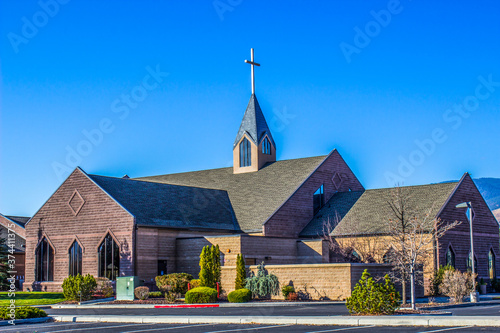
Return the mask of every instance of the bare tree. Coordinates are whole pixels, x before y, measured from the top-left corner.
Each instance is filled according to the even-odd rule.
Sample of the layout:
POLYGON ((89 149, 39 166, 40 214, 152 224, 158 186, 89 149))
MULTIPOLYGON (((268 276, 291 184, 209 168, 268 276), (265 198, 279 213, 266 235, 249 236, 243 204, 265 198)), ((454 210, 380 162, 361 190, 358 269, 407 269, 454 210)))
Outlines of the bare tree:
POLYGON ((411 296, 411 303, 412 309, 415 309, 415 276, 418 271, 422 270, 426 259, 434 254, 436 241, 443 236, 446 232, 462 223, 458 221, 452 222, 444 222, 432 215, 433 207, 424 208, 419 211, 417 204, 413 199, 408 189, 397 186, 392 190, 387 202, 393 215, 388 219, 388 227, 389 243, 392 250, 389 260, 394 266, 394 270, 398 272, 399 278, 402 283, 403 293, 403 304, 406 304, 406 283, 410 278, 411 296))
POLYGON ((379 251, 378 238, 374 237, 359 237, 362 233, 357 230, 357 226, 352 226, 349 233, 353 236, 341 237, 335 237, 331 235, 331 233, 341 220, 337 212, 334 218, 329 218, 323 221, 321 238, 327 241, 331 254, 335 257, 337 261, 355 263, 375 263, 379 251))

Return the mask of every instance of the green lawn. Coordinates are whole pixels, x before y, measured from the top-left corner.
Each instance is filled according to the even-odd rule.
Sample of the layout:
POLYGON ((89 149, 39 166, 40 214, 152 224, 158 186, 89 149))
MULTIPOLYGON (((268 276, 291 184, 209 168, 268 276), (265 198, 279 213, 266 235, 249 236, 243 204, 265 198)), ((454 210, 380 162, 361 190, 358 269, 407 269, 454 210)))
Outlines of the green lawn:
MULTIPOLYGON (((63 293, 47 292, 16 292, 15 302, 16 306, 35 305, 55 304, 59 302, 64 301, 63 293)), ((0 292, 0 306, 5 306, 9 305, 12 298, 8 297, 8 292, 0 292)))

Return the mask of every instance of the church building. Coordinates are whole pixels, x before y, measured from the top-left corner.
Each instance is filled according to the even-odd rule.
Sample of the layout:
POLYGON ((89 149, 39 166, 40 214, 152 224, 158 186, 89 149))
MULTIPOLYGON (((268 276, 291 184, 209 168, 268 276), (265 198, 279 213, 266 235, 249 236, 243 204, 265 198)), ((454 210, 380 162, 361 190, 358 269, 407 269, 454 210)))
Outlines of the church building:
MULTIPOLYGON (((65 277, 79 273, 107 277, 113 281, 119 276, 137 276, 149 284, 158 275, 176 272, 198 273, 199 255, 204 244, 220 244, 223 266, 233 267, 237 254, 242 253, 249 266, 264 262, 268 265, 306 265, 320 272, 322 265, 330 265, 334 260, 328 242, 324 240, 325 221, 337 218, 337 222, 328 231, 333 237, 344 238, 382 237, 386 233, 384 197, 390 189, 366 190, 336 149, 326 155, 288 160, 276 160, 277 147, 256 96, 253 77, 254 56, 252 52, 252 92, 233 144, 233 167, 138 178, 117 178, 90 174, 77 167, 25 226, 26 254, 25 290, 60 290, 65 277)), ((465 174, 459 182, 410 187, 413 194, 421 199, 422 208, 433 206, 435 216, 448 221, 460 220, 465 222, 447 234, 436 246, 432 268, 448 263, 465 270, 470 246, 468 223, 463 210, 455 209, 456 204, 465 201, 472 202, 476 213, 474 222, 475 254, 479 276, 487 279, 496 277, 499 252, 499 225, 469 175, 465 174)), ((383 263, 384 247, 376 261, 383 263)), ((232 290, 232 282, 222 286, 227 291, 232 290)))

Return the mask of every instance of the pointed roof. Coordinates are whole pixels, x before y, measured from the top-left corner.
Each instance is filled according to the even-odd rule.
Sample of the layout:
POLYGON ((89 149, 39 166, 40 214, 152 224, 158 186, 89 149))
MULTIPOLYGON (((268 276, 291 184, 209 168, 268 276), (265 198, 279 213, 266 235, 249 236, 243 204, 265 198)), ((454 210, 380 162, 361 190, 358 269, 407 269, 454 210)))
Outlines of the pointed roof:
POLYGON ((266 133, 268 135, 270 140, 274 147, 276 146, 262 111, 255 95, 256 94, 251 94, 250 100, 248 104, 235 140, 233 147, 237 147, 236 146, 243 136, 246 133, 255 144, 258 145, 260 141, 266 133))

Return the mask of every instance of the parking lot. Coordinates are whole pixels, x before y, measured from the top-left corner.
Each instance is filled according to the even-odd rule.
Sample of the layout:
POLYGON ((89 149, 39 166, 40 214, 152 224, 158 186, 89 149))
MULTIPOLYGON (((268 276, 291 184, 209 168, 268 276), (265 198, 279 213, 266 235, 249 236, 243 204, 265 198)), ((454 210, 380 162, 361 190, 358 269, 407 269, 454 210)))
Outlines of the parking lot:
POLYGON ((316 326, 294 325, 266 325, 220 324, 216 325, 212 324, 135 324, 107 323, 63 323, 53 322, 51 323, 35 324, 0 327, 0 331, 9 333, 20 332, 87 332, 138 332, 164 332, 209 333, 238 332, 259 332, 280 333, 284 332, 288 333, 323 332, 389 332, 416 332, 493 332, 498 331, 498 328, 486 328, 465 326, 453 327, 392 327, 370 326, 316 326))

